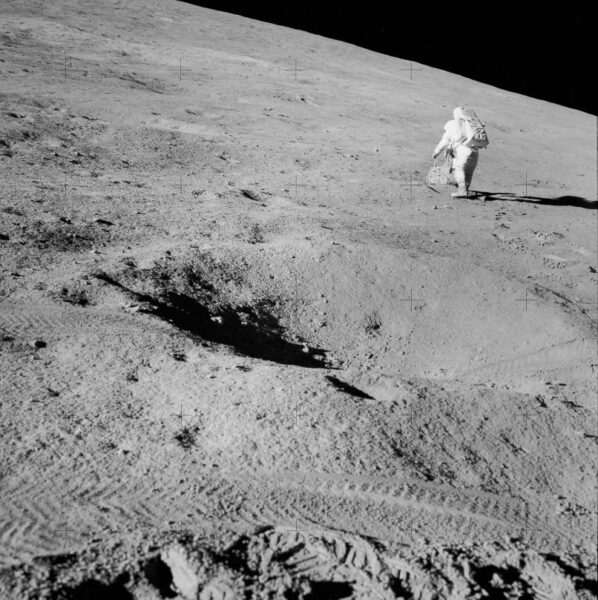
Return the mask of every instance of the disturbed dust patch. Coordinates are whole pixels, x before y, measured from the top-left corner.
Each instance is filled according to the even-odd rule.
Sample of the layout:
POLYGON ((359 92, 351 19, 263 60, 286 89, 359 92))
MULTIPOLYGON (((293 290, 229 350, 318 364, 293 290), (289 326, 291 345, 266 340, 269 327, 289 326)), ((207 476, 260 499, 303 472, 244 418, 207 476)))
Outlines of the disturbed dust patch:
POLYGON ((404 552, 381 541, 322 528, 312 532, 286 530, 267 526, 258 531, 234 537, 227 545, 193 534, 159 534, 142 547, 114 544, 103 552, 99 547, 66 556, 58 555, 35 559, 30 563, 16 566, 0 575, 0 586, 9 598, 34 598, 43 582, 44 591, 53 593, 51 597, 70 599, 95 598, 262 598, 288 598, 296 600, 313 600, 317 598, 352 598, 356 600, 407 598, 426 600, 454 597, 455 589, 460 591, 460 597, 523 598, 535 599, 556 598, 591 598, 596 589, 588 569, 572 561, 555 560, 552 555, 495 546, 460 548, 453 546, 437 546, 404 552), (49 569, 53 574, 51 581, 46 580, 49 569))

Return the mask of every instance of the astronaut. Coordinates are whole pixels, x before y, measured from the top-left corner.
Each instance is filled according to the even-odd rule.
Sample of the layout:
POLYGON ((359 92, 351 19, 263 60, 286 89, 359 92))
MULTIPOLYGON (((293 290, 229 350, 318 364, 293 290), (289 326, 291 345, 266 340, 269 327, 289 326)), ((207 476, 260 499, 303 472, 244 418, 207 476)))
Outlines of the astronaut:
POLYGON ((459 121, 459 107, 453 111, 454 119, 447 122, 444 127, 444 133, 440 141, 434 151, 434 160, 444 151, 448 157, 452 157, 452 171, 458 186, 458 190, 450 195, 459 198, 467 198, 473 174, 478 163, 479 153, 478 149, 474 147, 469 147, 464 145, 465 137, 462 133, 461 127, 459 121))

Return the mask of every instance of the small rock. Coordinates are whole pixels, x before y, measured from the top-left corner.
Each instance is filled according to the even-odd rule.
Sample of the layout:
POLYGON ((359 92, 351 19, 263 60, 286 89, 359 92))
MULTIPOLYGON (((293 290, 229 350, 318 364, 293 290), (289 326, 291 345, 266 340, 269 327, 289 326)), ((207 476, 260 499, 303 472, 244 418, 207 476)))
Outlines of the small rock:
POLYGON ((32 348, 37 349, 45 348, 47 345, 45 341, 41 339, 34 339, 36 340, 32 340, 29 344, 32 348))
POLYGON ((197 566, 190 563, 183 547, 176 545, 169 548, 161 553, 161 558, 168 567, 172 575, 172 582, 175 589, 182 598, 187 599, 197 598, 200 585, 200 580, 197 575, 197 566))
POLYGON ((0 240, 4 241, 8 241, 10 239, 8 235, 6 234, 0 233, 0 240))
POLYGON ((210 318, 212 322, 222 325, 223 323, 223 318, 220 316, 214 316, 210 318))
POLYGON ((591 266, 589 266, 589 268, 590 272, 594 273, 598 273, 597 272, 596 268, 595 268, 591 266))

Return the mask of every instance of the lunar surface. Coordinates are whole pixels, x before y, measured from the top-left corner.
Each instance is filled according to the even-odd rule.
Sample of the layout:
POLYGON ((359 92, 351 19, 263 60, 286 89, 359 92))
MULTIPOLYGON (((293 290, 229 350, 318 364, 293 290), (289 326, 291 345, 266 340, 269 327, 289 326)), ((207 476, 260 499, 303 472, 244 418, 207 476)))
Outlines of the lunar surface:
POLYGON ((552 600, 596 597, 597 317, 596 121, 591 115, 497 89, 459 76, 313 35, 177 2, 110 2, 3 0, 0 22, 0 400, 0 597, 10 599, 383 599, 538 598, 552 600), (470 199, 451 198, 452 187, 424 185, 435 145, 455 105, 471 105, 486 124, 491 146, 481 153, 470 199))

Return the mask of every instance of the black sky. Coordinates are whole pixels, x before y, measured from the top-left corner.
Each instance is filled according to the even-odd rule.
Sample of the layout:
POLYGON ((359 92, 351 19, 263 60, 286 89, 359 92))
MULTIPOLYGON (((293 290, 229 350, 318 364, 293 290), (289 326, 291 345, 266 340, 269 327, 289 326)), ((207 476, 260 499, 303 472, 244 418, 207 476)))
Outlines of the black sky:
POLYGON ((596 114, 597 99, 596 86, 596 29, 590 3, 577 0, 556 3, 502 2, 460 2, 453 0, 439 4, 425 0, 385 2, 370 1, 357 5, 349 2, 269 1, 200 0, 191 3, 307 31, 453 72, 509 90, 596 114))

